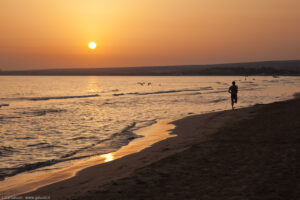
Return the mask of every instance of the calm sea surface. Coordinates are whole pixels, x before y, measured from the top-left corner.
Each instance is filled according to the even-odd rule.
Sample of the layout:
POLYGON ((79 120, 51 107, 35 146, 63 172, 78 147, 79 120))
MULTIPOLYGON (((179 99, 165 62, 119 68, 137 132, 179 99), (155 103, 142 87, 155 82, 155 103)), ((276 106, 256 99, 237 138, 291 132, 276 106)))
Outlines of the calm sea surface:
POLYGON ((104 77, 98 76, 60 77, 1 76, 0 81, 1 88, 0 93, 0 144, 0 180, 26 171, 41 170, 46 166, 54 166, 58 163, 82 159, 89 157, 114 151, 125 145, 138 136, 135 131, 143 127, 152 125, 161 119, 183 117, 188 115, 230 109, 230 95, 226 92, 234 79, 239 87, 239 97, 237 107, 244 107, 260 103, 267 103, 284 100, 291 99, 295 93, 300 91, 300 77, 246 77, 219 77, 104 77))

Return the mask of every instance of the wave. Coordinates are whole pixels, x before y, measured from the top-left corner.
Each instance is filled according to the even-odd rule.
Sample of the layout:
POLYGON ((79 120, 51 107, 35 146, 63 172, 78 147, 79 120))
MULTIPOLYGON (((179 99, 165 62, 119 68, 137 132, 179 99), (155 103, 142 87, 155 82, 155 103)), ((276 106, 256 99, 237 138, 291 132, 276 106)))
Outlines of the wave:
POLYGON ((277 79, 275 80, 263 80, 263 82, 267 82, 271 83, 276 82, 280 82, 282 81, 277 79))
POLYGON ((29 147, 36 147, 40 149, 44 149, 58 147, 62 147, 57 145, 52 145, 48 143, 40 142, 42 143, 30 144, 26 146, 29 147))
POLYGON ((47 100, 60 99, 64 99, 79 98, 83 98, 96 97, 100 95, 96 94, 94 95, 90 95, 74 96, 64 96, 48 97, 40 97, 28 98, 28 100, 33 101, 43 101, 47 100))
POLYGON ((0 180, 4 180, 7 177, 13 176, 23 172, 30 171, 44 167, 53 165, 61 162, 65 162, 67 161, 80 159, 92 156, 93 155, 88 155, 84 156, 81 156, 69 158, 63 159, 53 159, 39 162, 26 164, 19 166, 11 168, 0 168, 0 180))
POLYGON ((19 114, 20 114, 32 116, 41 116, 45 115, 49 113, 55 113, 66 112, 66 110, 64 109, 38 109, 36 110, 31 111, 19 112, 19 114))
POLYGON ((106 102, 101 105, 109 105, 114 103, 106 102))
MULTIPOLYGON (((47 160, 39 162, 25 164, 23 165, 10 168, 0 168, 0 180, 6 179, 4 178, 8 177, 13 176, 23 172, 30 171, 41 168, 54 165, 58 163, 69 161, 76 160, 98 155, 104 154, 128 144, 132 140, 136 138, 142 137, 144 136, 137 135, 132 131, 140 128, 151 125, 157 121, 155 120, 150 120, 146 121, 141 121, 138 127, 136 122, 131 123, 119 132, 113 134, 108 138, 101 140, 97 141, 94 143, 85 147, 69 152, 62 156, 56 159, 47 160), (95 152, 90 150, 94 150, 91 148, 95 148, 99 151, 95 152), (84 151, 85 154, 79 154, 79 153, 84 151), (105 144, 108 141, 109 145, 105 144), (109 146, 109 149, 105 146, 109 146), (80 155, 75 156, 76 154, 80 155)), ((32 147, 45 148, 52 147, 52 145, 45 143, 39 143, 35 144, 27 145, 27 147, 32 147)), ((6 147, 6 150, 12 151, 11 147, 6 147)), ((83 137, 79 138, 77 136, 76 140, 83 139, 87 139, 83 137)), ((0 147, 0 152, 2 152, 1 149, 0 147)))
MULTIPOLYGON (((91 95, 87 95, 73 96, 61 96, 39 97, 28 97, 12 98, 0 98, 0 100, 13 101, 19 101, 23 100, 24 102, 24 100, 31 101, 44 101, 48 100, 65 99, 80 98, 84 98, 97 97, 101 95, 95 94, 91 95)), ((10 104, 6 104, 4 105, 8 105, 10 104)))
POLYGON ((0 116, 0 119, 2 122, 7 120, 10 119, 17 119, 22 117, 16 116, 0 116))
POLYGON ((217 99, 209 101, 208 103, 217 103, 228 100, 228 98, 219 98, 221 99, 217 99))
POLYGON ((188 93, 188 95, 201 95, 203 93, 199 92, 196 92, 192 93, 188 93))
POLYGON ((47 114, 51 114, 55 113, 66 112, 66 110, 64 109, 36 109, 38 110, 26 111, 20 112, 16 112, 14 113, 18 115, 6 115, 0 116, 0 120, 3 121, 1 122, 13 119, 18 119, 24 117, 28 117, 43 116, 47 114))
POLYGON ((17 137, 14 139, 21 140, 27 140, 34 139, 36 138, 32 137, 26 136, 28 137, 17 137))
POLYGON ((214 91, 205 93, 205 94, 209 94, 222 93, 226 93, 228 91, 226 90, 221 90, 219 91, 214 91))
POLYGON ((95 139, 98 137, 90 136, 92 137, 88 137, 80 136, 82 137, 78 137, 71 139, 74 140, 82 140, 91 139, 95 139))
POLYGON ((204 90, 213 90, 213 88, 209 86, 210 87, 202 87, 199 89, 191 89, 175 90, 160 91, 152 92, 148 92, 142 93, 138 92, 130 93, 117 93, 113 94, 114 96, 131 95, 145 95, 160 94, 171 93, 188 92, 198 92, 204 90))
POLYGON ((216 84, 222 85, 226 85, 226 86, 230 84, 223 82, 216 82, 216 84))
POLYGON ((14 152, 16 152, 16 151, 13 147, 7 146, 1 146, 0 149, 0 155, 1 157, 5 157, 8 156, 14 152))
MULTIPOLYGON (((24 165, 13 168, 0 168, 0 180, 4 180, 7 177, 13 176, 23 172, 30 171, 40 168, 53 165, 58 163, 67 161, 71 159, 66 159, 62 160, 56 159, 52 159, 50 160, 33 163, 25 164, 24 165)), ((84 158, 85 157, 80 157, 76 158, 71 158, 73 159, 72 160, 84 158)))
POLYGON ((121 96, 126 94, 123 93, 115 93, 117 94, 113 94, 113 96, 121 96))
MULTIPOLYGON (((18 115, 6 115, 0 116, 0 120, 3 121, 1 122, 13 119, 19 119, 25 116, 26 117, 30 117, 43 116, 47 114, 55 113, 66 112, 66 110, 64 109, 39 109, 37 110, 28 111, 20 112, 16 112, 14 113, 18 115)), ((22 139, 24 138, 20 138, 18 139, 22 139)), ((29 139, 28 137, 27 139, 29 139)))
MULTIPOLYGON (((99 140, 92 144, 81 148, 67 153, 64 155, 60 157, 63 158, 67 158, 73 156, 78 153, 91 148, 95 147, 95 146, 108 141, 114 142, 112 141, 119 141, 117 142, 123 141, 124 146, 125 145, 128 144, 130 140, 140 137, 142 136, 137 135, 130 130, 136 126, 136 122, 133 122, 133 123, 124 128, 122 131, 112 134, 111 136, 105 139, 99 140)), ((87 139, 84 137, 79 137, 72 139, 74 140, 87 139)))
POLYGON ((200 90, 212 90, 214 89, 210 86, 206 87, 201 87, 200 90))
POLYGON ((26 146, 28 147, 32 147, 37 146, 48 145, 50 143, 44 143, 40 142, 42 143, 30 144, 26 146))

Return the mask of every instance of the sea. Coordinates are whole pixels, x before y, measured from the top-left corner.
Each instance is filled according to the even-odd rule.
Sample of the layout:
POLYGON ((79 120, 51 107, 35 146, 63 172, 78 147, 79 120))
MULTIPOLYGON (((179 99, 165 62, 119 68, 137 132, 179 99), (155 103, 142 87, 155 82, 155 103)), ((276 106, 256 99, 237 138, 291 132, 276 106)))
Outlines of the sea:
POLYGON ((58 163, 66 163, 66 165, 58 165, 65 167, 75 161, 115 151, 126 145, 136 138, 143 136, 136 134, 139 129, 150 126, 163 119, 176 119, 191 115, 206 113, 231 109, 230 96, 228 89, 232 81, 236 81, 239 89, 237 108, 246 107, 257 104, 263 104, 292 99, 295 93, 300 92, 300 77, 283 76, 279 77, 265 76, 172 76, 168 77, 162 76, 0 76, 0 86, 0 181, 4 181, 8 177, 14 176, 21 173, 48 170, 48 166, 56 167, 58 163))

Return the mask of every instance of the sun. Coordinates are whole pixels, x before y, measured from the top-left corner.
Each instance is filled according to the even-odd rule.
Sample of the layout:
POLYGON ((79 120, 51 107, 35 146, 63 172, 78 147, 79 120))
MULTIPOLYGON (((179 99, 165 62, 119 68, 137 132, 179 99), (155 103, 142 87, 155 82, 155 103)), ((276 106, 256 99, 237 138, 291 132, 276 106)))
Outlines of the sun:
POLYGON ((96 48, 97 44, 94 42, 89 42, 88 47, 89 45, 89 48, 93 50, 94 49, 96 48))

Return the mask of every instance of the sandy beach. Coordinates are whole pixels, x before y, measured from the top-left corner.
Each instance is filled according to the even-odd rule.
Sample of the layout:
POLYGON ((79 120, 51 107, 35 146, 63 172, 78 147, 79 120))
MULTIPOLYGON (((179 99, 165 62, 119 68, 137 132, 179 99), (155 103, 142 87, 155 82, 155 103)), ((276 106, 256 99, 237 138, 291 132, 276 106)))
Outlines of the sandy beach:
POLYGON ((141 1, 59 0, 0 0, 0 181, 0 200, 16 199, 21 200, 201 200, 300 200, 300 150, 300 39, 300 0, 196 1, 161 1, 145 0, 141 1))
POLYGON ((90 167, 81 171, 74 177, 39 189, 33 192, 22 195, 26 197, 61 199, 169 199, 299 199, 299 165, 300 99, 263 105, 256 105, 252 107, 206 114, 190 116, 173 122, 176 126, 172 133, 178 135, 157 143, 141 151, 107 163, 90 167))

